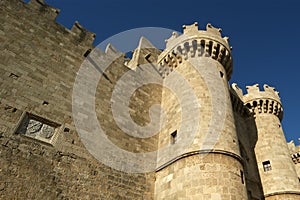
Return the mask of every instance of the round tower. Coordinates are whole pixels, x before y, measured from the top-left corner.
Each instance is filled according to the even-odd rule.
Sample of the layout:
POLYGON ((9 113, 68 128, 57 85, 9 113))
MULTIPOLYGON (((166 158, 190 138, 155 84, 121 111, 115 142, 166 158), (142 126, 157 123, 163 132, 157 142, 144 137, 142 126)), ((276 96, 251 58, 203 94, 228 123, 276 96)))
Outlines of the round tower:
POLYGON ((247 195, 243 172, 243 166, 239 150, 238 142, 228 84, 232 71, 232 65, 231 48, 226 37, 221 37, 221 29, 215 28, 211 24, 206 25, 206 30, 198 30, 198 24, 183 27, 183 34, 173 33, 171 37, 166 40, 166 48, 158 58, 159 71, 164 79, 164 85, 170 85, 177 89, 174 96, 170 89, 164 89, 162 97, 162 106, 167 114, 166 120, 171 125, 163 129, 159 137, 159 149, 170 145, 169 151, 159 152, 155 188, 155 199, 247 199, 247 195), (187 82, 191 90, 183 89, 182 82, 187 82), (189 113, 184 114, 186 106, 189 113), (179 76, 184 78, 179 80, 179 76))
POLYGON ((250 110, 253 113, 256 125, 258 139, 255 148, 255 152, 260 176, 264 193, 266 199, 300 199, 300 186, 294 165, 291 158, 282 127, 281 122, 283 115, 283 110, 279 95, 279 93, 272 87, 265 84, 263 91, 260 91, 258 84, 247 87, 247 93, 242 97, 245 104, 250 110))

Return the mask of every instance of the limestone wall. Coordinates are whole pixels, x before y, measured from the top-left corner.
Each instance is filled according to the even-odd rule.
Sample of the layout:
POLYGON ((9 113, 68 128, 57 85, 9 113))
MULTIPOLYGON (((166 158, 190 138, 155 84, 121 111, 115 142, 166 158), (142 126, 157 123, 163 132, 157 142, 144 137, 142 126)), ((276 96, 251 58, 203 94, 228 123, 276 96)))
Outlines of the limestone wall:
MULTIPOLYGON (((167 42, 167 49, 162 53, 142 37, 131 61, 109 44, 105 52, 97 50, 91 52, 95 35, 76 22, 70 30, 54 22, 60 10, 47 5, 41 0, 33 0, 27 4, 19 0, 2 0, 0 4, 0 169, 0 199, 7 199, 193 199, 263 199, 264 192, 266 199, 299 199, 299 186, 300 166, 298 157, 290 157, 299 153, 299 148, 294 146, 288 150, 280 122, 283 112, 278 94, 272 87, 264 85, 265 93, 260 93, 257 85, 248 88, 250 94, 244 97, 242 91, 236 89, 235 94, 229 91, 228 82, 232 73, 232 61, 228 37, 221 37, 221 31, 208 24, 205 31, 199 31, 196 23, 190 26, 184 26, 184 36, 178 36, 175 32, 167 42), (76 76, 84 60, 92 70, 87 76, 95 81, 95 74, 101 75, 94 94, 90 90, 89 80, 81 89, 89 92, 81 94, 94 95, 95 101, 86 103, 81 101, 83 109, 76 110, 75 115, 86 117, 85 109, 95 105, 95 114, 98 122, 113 145, 127 152, 136 153, 156 152, 156 172, 134 174, 118 171, 103 164, 93 157, 83 144, 75 128, 72 101, 73 88, 76 76), (117 124, 112 105, 118 100, 112 98, 116 90, 126 96, 128 82, 122 79, 124 74, 129 74, 132 81, 136 84, 155 79, 157 75, 161 76, 160 82, 140 86, 131 94, 128 106, 129 116, 118 120, 130 132, 130 127, 125 126, 132 121, 140 127, 147 126, 154 118, 162 125, 160 130, 145 138, 131 136, 117 124), (99 67, 113 56, 117 56, 103 72, 99 67), (272 170, 265 172, 262 163, 267 160, 271 161, 272 170), (148 74, 144 80, 138 78, 141 72, 148 74), (164 112, 158 113, 155 105, 160 105, 164 112), (118 84, 125 90, 116 89, 118 84), (252 116, 249 110, 257 114, 252 116), (160 65, 152 65, 158 61, 160 65)), ((94 127, 89 125, 90 117, 87 118, 79 129, 85 131, 87 138, 94 127)), ((131 159, 125 156, 120 160, 110 161, 128 163, 131 159)), ((145 132, 133 130, 134 134, 141 137, 145 132)), ((119 104, 116 111, 121 111, 126 104, 119 104)), ((137 167, 133 162, 131 169, 137 167)), ((150 163, 144 163, 145 168, 150 163)))
POLYGON ((298 180, 300 176, 300 165, 298 161, 295 165, 296 172, 298 176, 298 180))
MULTIPOLYGON (((299 198, 299 187, 300 187, 294 164, 293 164, 288 146, 286 142, 281 123, 281 120, 283 116, 283 110, 278 92, 272 87, 265 84, 263 87, 264 89, 260 91, 258 83, 252 86, 247 86, 247 93, 243 95, 243 92, 234 83, 233 88, 235 93, 243 103, 250 111, 250 119, 253 118, 252 127, 246 129, 249 135, 250 149, 254 148, 258 171, 265 198, 282 199, 284 195, 292 196, 296 199, 299 198)), ((237 120, 239 124, 242 120, 237 120)))
POLYGON ((251 116, 244 116, 239 112, 235 112, 235 120, 239 141, 240 150, 244 165, 244 171, 247 189, 248 197, 250 199, 261 199, 264 197, 261 182, 258 171, 257 163, 254 150, 255 145, 257 141, 257 133, 256 126, 254 120, 251 116))
POLYGON ((241 189, 242 181, 241 173, 242 167, 241 163, 234 158, 218 154, 201 155, 197 154, 196 155, 183 158, 169 166, 157 172, 155 195, 155 199, 192 199, 196 200, 203 199, 247 199, 245 195, 247 191, 241 189))
POLYGON ((291 157, 295 165, 296 171, 299 179, 300 175, 300 148, 299 144, 297 147, 294 142, 295 141, 290 141, 288 144, 288 145, 290 152, 291 157))
MULTIPOLYGON (((272 114, 258 114, 255 119, 256 124, 258 133, 258 139, 255 148, 257 163, 260 175, 262 182, 264 193, 266 195, 278 192, 293 192, 297 194, 299 191, 299 181, 295 171, 295 168, 290 156, 285 139, 281 125, 278 117, 272 114), (272 169, 268 170, 264 169, 264 161, 269 161, 272 169)), ((299 196, 299 194, 295 196, 299 196)))
MULTIPOLYGON (((176 82, 172 78, 173 73, 177 73, 181 75, 192 89, 192 93, 187 90, 181 89, 181 98, 189 94, 189 99, 178 106, 178 101, 172 97, 170 99, 168 91, 163 92, 162 105, 167 108, 173 113, 175 113, 171 119, 174 126, 163 131, 159 137, 159 148, 170 143, 170 138, 175 126, 178 130, 176 143, 171 148, 169 152, 162 152, 158 157, 160 166, 156 175, 155 194, 155 199, 178 199, 182 198, 201 199, 225 199, 230 198, 243 199, 247 199, 247 195, 242 162, 240 158, 239 146, 236 132, 232 107, 227 81, 227 70, 231 72, 230 69, 224 68, 220 62, 214 60, 216 51, 209 52, 209 46, 214 44, 208 40, 205 40, 207 55, 201 54, 201 51, 205 52, 201 47, 202 37, 210 36, 210 26, 207 35, 203 31, 198 35, 198 29, 196 24, 190 26, 186 26, 183 35, 169 39, 167 45, 174 44, 178 45, 166 50, 160 55, 162 62, 174 71, 163 73, 167 81, 176 82), (190 105, 189 115, 186 118, 182 112, 185 104, 190 105), (181 145, 186 138, 191 138, 190 143, 184 147, 181 145), (191 111, 198 109, 192 106, 199 104, 199 111, 195 113, 191 111), (188 121, 189 126, 185 128, 184 123, 188 121), (168 63, 168 59, 170 59, 172 64, 168 63), (181 38, 184 38, 182 43, 180 43, 181 38), (178 49, 182 49, 180 54, 178 49), (189 36, 192 38, 189 42, 189 36), (169 155, 175 155, 171 158, 169 155)), ((216 36, 219 40, 223 40, 217 31, 216 36)))
MULTIPOLYGON (((154 174, 129 174, 114 170, 100 163, 90 155, 81 142, 75 129, 72 117, 72 90, 76 74, 88 50, 93 48, 92 44, 94 35, 83 28, 80 24, 75 23, 71 31, 53 21, 60 10, 48 6, 38 0, 32 0, 28 5, 18 0, 5 0, 0 2, 0 39, 1 43, 0 48, 0 138, 0 199, 7 199, 145 199, 152 199, 154 178, 154 174), (32 127, 24 132, 16 127, 22 126, 22 119, 33 118, 29 123, 45 127, 51 126, 55 131, 53 136, 45 136, 43 142, 37 138, 44 136, 44 129, 38 132, 32 127)), ((138 145, 132 145, 136 141, 121 134, 117 128, 111 125, 108 135, 112 140, 125 149, 135 151, 147 151, 156 147, 155 138, 146 142, 141 141, 138 145)), ((97 106, 104 106, 109 109, 109 101, 107 101, 111 94, 105 91, 112 87, 121 73, 130 70, 121 62, 116 61, 115 70, 111 69, 107 79, 100 82, 108 87, 99 88, 97 92, 97 106)), ((153 99, 149 99, 137 105, 139 101, 133 97, 131 104, 133 116, 140 123, 145 123, 147 116, 143 119, 137 110, 149 102, 153 104, 153 99)), ((111 114, 107 114, 102 110, 97 111, 99 119, 105 128, 112 119, 111 114)), ((150 87, 144 89, 142 99, 151 94, 159 102, 159 95, 150 87)), ((140 90, 135 94, 139 96, 140 90)))

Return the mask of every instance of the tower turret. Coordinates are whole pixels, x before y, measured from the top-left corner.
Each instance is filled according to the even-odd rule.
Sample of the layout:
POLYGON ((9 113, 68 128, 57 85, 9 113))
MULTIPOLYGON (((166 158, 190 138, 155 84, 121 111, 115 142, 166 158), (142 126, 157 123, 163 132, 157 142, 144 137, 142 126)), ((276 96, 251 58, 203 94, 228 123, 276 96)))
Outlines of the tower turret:
POLYGON ((248 199, 244 180, 242 159, 240 155, 228 84, 232 71, 232 65, 231 48, 226 37, 221 37, 221 29, 215 28, 210 24, 206 25, 206 30, 198 30, 198 23, 183 27, 183 34, 173 33, 171 37, 166 40, 166 48, 158 57, 159 71, 164 79, 164 85, 174 86, 177 96, 171 95, 172 91, 168 89, 163 89, 162 106, 168 115, 167 120, 173 125, 164 129, 159 136, 159 148, 170 145, 170 151, 162 152, 158 155, 158 164, 155 187, 155 199, 248 199), (183 109, 187 104, 188 112, 186 116, 183 109), (191 90, 184 88, 184 84, 188 84, 191 90), (191 139, 190 143, 184 142, 187 138, 191 139))
POLYGON ((283 131, 281 123, 283 115, 283 110, 279 95, 279 93, 272 87, 265 84, 263 91, 260 91, 258 84, 251 86, 247 86, 247 93, 243 97, 244 104, 248 107, 253 114, 256 125, 258 138, 255 147, 255 152, 260 176, 263 188, 265 199, 300 199, 300 186, 295 169, 295 167, 292 161, 283 131))
POLYGON ((178 61, 180 64, 182 57, 185 61, 189 58, 200 58, 207 57, 211 58, 216 61, 223 66, 226 72, 227 78, 229 80, 231 76, 233 67, 231 52, 232 47, 229 44, 229 37, 222 37, 221 35, 222 29, 213 27, 211 24, 207 24, 206 30, 198 30, 198 23, 196 22, 189 26, 183 24, 183 34, 179 35, 177 32, 173 32, 172 36, 166 40, 166 48, 164 52, 160 55, 158 61, 162 66, 167 66, 171 68, 169 69, 164 68, 167 74, 172 68, 177 67, 178 61))

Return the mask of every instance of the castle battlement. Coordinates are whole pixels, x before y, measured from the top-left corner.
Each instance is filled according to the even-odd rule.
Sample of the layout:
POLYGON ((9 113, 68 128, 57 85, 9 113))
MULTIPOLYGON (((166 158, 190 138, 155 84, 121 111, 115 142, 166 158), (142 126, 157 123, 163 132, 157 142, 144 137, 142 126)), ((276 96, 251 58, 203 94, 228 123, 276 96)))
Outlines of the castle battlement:
POLYGON ((230 94, 232 102, 232 104, 234 111, 235 111, 243 116, 251 116, 251 112, 250 114, 249 109, 246 108, 243 101, 243 93, 242 89, 240 89, 236 83, 233 83, 231 86, 230 90, 230 94))
MULTIPOLYGON (((292 159, 295 164, 296 164, 300 163, 300 145, 295 145, 294 141, 293 140, 291 141, 288 143, 287 143, 289 148, 292 159)), ((298 138, 298 141, 300 141, 300 138, 298 138)))
POLYGON ((166 48, 163 52, 151 44, 146 38, 142 37, 130 58, 115 48, 111 43, 103 50, 92 45, 96 34, 86 30, 77 20, 70 30, 55 21, 61 10, 46 4, 44 0, 30 0, 29 4, 21 0, 0 0, 0 17, 2 21, 0 32, 1 47, 0 72, 0 145, 1 165, 0 199, 15 199, 21 197, 27 199, 87 199, 201 199, 300 199, 300 147, 292 141, 287 144, 280 121, 283 111, 278 91, 266 84, 261 91, 258 85, 248 86, 245 92, 234 83, 230 89, 228 83, 232 70, 231 48, 227 37, 223 37, 220 30, 207 23, 206 30, 199 30, 197 23, 183 27, 183 34, 174 33, 166 42, 166 48), (164 80, 157 76, 158 71, 165 78, 172 69, 174 73, 164 80))
POLYGON ((263 86, 263 90, 261 91, 258 84, 254 84, 256 85, 246 87, 247 93, 244 95, 243 100, 246 104, 248 101, 252 101, 255 99, 271 99, 280 103, 281 103, 280 97, 279 96, 279 92, 274 89, 276 88, 266 85, 268 84, 264 84, 263 86))
POLYGON ((127 61, 125 65, 131 69, 135 69, 138 66, 142 64, 148 63, 148 62, 152 63, 157 61, 157 57, 161 52, 161 50, 157 49, 148 39, 142 36, 140 39, 137 47, 133 52, 132 58, 128 61, 127 61))
MULTIPOLYGON (((210 57, 219 62, 224 68, 226 72, 228 80, 230 79, 232 72, 233 65, 232 61, 231 52, 231 48, 229 44, 228 37, 221 37, 221 29, 213 27, 211 24, 207 24, 206 30, 198 30, 198 23, 195 23, 191 25, 183 25, 183 34, 179 35, 177 32, 173 32, 172 36, 166 40, 166 48, 164 52, 160 55, 158 59, 158 63, 163 66, 167 66, 171 68, 177 68, 178 64, 182 62, 182 59, 186 60, 190 57, 210 57)), ((162 68, 161 71, 166 70, 162 68)))
MULTIPOLYGON (((40 15, 42 19, 47 20, 55 20, 59 14, 60 10, 47 4, 46 4, 44 0, 31 0, 31 1, 27 3, 29 9, 31 9, 36 14, 40 15)), ((62 25, 59 24, 63 29, 72 35, 76 37, 79 42, 83 42, 87 44, 88 45, 92 45, 93 42, 96 36, 96 34, 87 30, 81 25, 80 25, 78 21, 75 21, 73 26, 71 30, 70 30, 62 25)))
POLYGON ((237 86, 238 85, 234 83, 233 85, 232 83, 232 88, 235 92, 235 93, 244 103, 250 110, 252 112, 255 114, 262 113, 270 113, 274 114, 279 117, 280 121, 282 119, 283 115, 283 110, 281 102, 279 95, 279 92, 276 91, 274 87, 269 86, 265 83, 263 87, 265 89, 261 90, 260 89, 258 84, 256 84, 252 86, 247 86, 246 89, 246 94, 243 94, 243 90, 237 86))
POLYGON ((47 4, 46 4, 44 0, 32 0, 27 4, 30 6, 35 9, 41 11, 39 12, 43 13, 43 17, 46 17, 51 18, 55 20, 58 15, 60 12, 61 11, 57 8, 51 6, 47 4))
POLYGON ((96 34, 91 32, 86 29, 81 25, 80 25, 78 21, 75 21, 74 25, 72 27, 71 32, 76 35, 74 36, 79 36, 79 37, 81 41, 85 41, 91 44, 92 44, 96 36, 96 34))

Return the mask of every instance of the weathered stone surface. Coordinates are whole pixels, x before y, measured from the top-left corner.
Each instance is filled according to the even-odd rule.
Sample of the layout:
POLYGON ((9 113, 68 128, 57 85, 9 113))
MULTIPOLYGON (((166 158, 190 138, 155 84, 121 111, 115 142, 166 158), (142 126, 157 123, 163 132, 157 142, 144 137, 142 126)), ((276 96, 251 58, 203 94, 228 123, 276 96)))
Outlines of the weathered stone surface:
MULTIPOLYGON (((27 4, 19 0, 1 0, 0 5, 0 169, 0 199, 146 199, 250 199, 300 199, 300 189, 298 177, 300 177, 300 147, 290 142, 287 147, 280 121, 283 116, 283 110, 278 93, 271 87, 264 85, 264 91, 260 91, 257 85, 248 87, 245 96, 235 83, 232 88, 228 87, 228 81, 232 73, 233 65, 228 37, 222 37, 221 30, 208 24, 205 30, 198 30, 198 23, 184 27, 182 36, 175 33, 168 40, 165 51, 158 50, 148 41, 142 37, 132 59, 126 58, 111 45, 107 45, 105 53, 98 50, 91 51, 94 35, 76 21, 70 30, 54 22, 60 10, 47 5, 41 0, 32 0, 27 4), (93 68, 93 72, 102 74, 95 93, 95 109, 98 122, 105 131, 107 138, 119 148, 131 153, 147 153, 170 147, 157 153, 157 168, 151 173, 127 173, 116 170, 103 164, 93 157, 84 145, 75 126, 72 110, 72 94, 76 76, 83 61, 93 68), (122 80, 123 74, 130 74, 130 79, 136 84, 160 77, 158 82, 140 86, 132 93, 129 100, 129 117, 116 122, 114 116, 112 97, 118 84, 125 87, 129 82, 122 80), (154 113, 159 122, 165 121, 164 126, 154 136, 142 138, 133 137, 120 128, 118 123, 125 125, 133 121, 142 128, 151 122, 154 113), (271 161, 271 170, 265 172, 262 162, 271 161), (164 110, 164 116, 151 106, 158 105, 164 110), (142 71, 148 76, 142 80, 138 78, 142 71), (110 64, 101 72, 101 63, 110 64), (192 139, 188 145, 181 144, 187 139, 192 139), (107 57, 118 57, 110 63, 107 57), (182 79, 174 75, 175 72, 181 75, 182 79)), ((83 89, 91 93, 88 82, 83 89)), ((120 162, 127 162, 128 158, 124 157, 120 162)), ((125 95, 127 91, 117 91, 125 95)), ((122 109, 123 104, 116 108, 122 109)), ((136 134, 144 135, 143 131, 136 134)))
MULTIPOLYGON (((54 22, 53 10, 36 0, 26 4, 18 0, 1 0, 0 15, 1 24, 0 29, 1 52, 0 71, 1 76, 0 87, 0 161, 0 199, 152 199, 154 174, 127 174, 112 169, 100 163, 89 154, 81 142, 76 132, 72 118, 72 90, 77 71, 85 58, 84 54, 88 49, 93 48, 92 44, 93 34, 86 31, 83 27, 76 23, 71 31, 54 22), (57 142, 51 145, 19 134, 14 134, 24 111, 36 115, 60 126, 57 142)), ((147 149, 146 144, 141 147, 147 149)))

